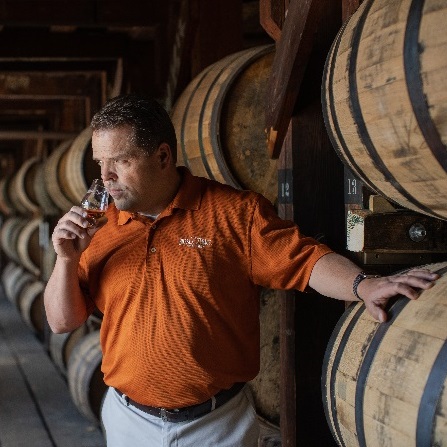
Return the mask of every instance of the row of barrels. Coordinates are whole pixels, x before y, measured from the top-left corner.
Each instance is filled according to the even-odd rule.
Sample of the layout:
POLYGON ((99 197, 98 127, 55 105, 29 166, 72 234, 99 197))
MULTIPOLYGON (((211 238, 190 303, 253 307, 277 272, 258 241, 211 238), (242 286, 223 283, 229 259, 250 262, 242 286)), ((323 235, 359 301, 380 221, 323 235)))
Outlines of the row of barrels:
POLYGON ((48 339, 49 355, 62 375, 66 377, 72 399, 80 412, 93 422, 98 423, 100 406, 105 387, 100 370, 102 357, 99 341, 98 322, 93 325, 89 322, 72 332, 65 334, 56 334, 46 331, 46 317, 44 312, 43 295, 45 284, 41 279, 44 260, 44 255, 47 262, 54 263, 55 255, 50 243, 43 247, 42 241, 47 235, 42 236, 49 217, 62 215, 73 205, 79 203, 87 188, 87 184, 99 175, 99 167, 92 161, 91 144, 91 129, 85 129, 75 140, 62 142, 45 160, 33 157, 25 161, 15 173, 0 180, 0 212, 2 216, 2 223, 0 231, 0 241, 4 259, 2 273, 2 284, 8 299, 18 310, 23 320, 40 340, 48 339))
POLYGON ((8 299, 13 305, 17 307, 25 323, 37 334, 42 338, 44 330, 43 293, 44 287, 44 283, 31 273, 18 264, 11 260, 4 268, 2 272, 2 283, 5 294, 8 299))
POLYGON ((103 380, 101 369, 102 355, 99 332, 100 320, 93 315, 87 322, 72 332, 61 334, 50 333, 49 344, 49 354, 62 375, 66 378, 72 400, 82 415, 94 423, 98 423, 100 419, 100 408, 107 388, 103 380))
POLYGON ((83 131, 73 140, 64 141, 54 149, 47 159, 43 160, 36 156, 30 158, 23 163, 16 172, 0 180, 0 212, 5 216, 18 215, 32 215, 55 216, 65 212, 72 206, 79 203, 92 180, 100 175, 99 166, 92 160, 91 139, 91 129, 87 128, 83 131))
MULTIPOLYGON (((91 144, 91 129, 86 129, 72 141, 64 141, 44 160, 32 157, 25 161, 15 173, 0 180, 0 212, 3 216, 0 237, 1 248, 8 261, 2 271, 2 282, 7 298, 18 310, 23 320, 40 339, 44 340, 46 323, 43 302, 43 292, 46 284, 41 280, 43 263, 42 232, 49 216, 58 216, 64 213, 72 206, 79 203, 91 181, 99 175, 99 167, 92 161, 91 144)), ((65 334, 48 333, 49 354, 59 371, 66 377, 72 398, 79 411, 90 420, 97 423, 99 419, 100 405, 105 388, 100 369, 102 357, 99 341, 98 327, 92 328, 92 323, 86 323, 75 331, 65 334)), ((47 256, 54 250, 48 245, 44 249, 47 256)))
POLYGON ((43 221, 42 217, 37 217, 29 219, 22 216, 13 216, 4 220, 0 231, 0 239, 2 250, 9 260, 21 265, 29 272, 36 277, 40 277, 41 269, 40 232, 43 221))
MULTIPOLYGON (((214 179, 242 189, 250 189, 262 193, 274 203, 277 197, 277 162, 270 159, 266 150, 263 116, 264 100, 274 53, 274 46, 268 45, 248 49, 230 55, 211 65, 194 79, 175 103, 171 115, 178 138, 178 164, 188 166, 194 174, 214 179)), ((92 160, 91 139, 91 129, 87 128, 72 141, 65 141, 52 151, 46 160, 33 157, 24 162, 17 172, 0 180, 0 212, 7 216, 14 214, 28 214, 57 215, 65 212, 74 204, 78 204, 92 180, 100 175, 99 166, 92 160)))

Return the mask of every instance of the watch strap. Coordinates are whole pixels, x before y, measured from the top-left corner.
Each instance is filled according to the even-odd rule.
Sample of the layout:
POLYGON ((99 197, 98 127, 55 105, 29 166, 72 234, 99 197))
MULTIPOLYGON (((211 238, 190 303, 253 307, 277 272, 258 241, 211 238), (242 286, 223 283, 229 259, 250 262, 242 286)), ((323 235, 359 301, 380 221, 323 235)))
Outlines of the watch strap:
POLYGON ((365 279, 370 278, 377 278, 381 277, 381 275, 367 274, 366 272, 362 271, 355 277, 355 278, 353 282, 353 287, 352 289, 354 294, 356 298, 363 302, 365 301, 359 296, 358 291, 358 287, 361 282, 365 279))

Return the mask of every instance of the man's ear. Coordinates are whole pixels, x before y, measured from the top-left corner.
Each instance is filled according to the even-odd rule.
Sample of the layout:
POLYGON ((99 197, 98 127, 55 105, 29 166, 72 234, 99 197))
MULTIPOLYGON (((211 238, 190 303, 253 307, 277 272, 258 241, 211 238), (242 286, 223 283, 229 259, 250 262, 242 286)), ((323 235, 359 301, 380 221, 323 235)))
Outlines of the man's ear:
POLYGON ((157 150, 158 158, 161 167, 164 168, 168 166, 168 165, 172 163, 172 153, 170 147, 167 143, 161 143, 157 150))

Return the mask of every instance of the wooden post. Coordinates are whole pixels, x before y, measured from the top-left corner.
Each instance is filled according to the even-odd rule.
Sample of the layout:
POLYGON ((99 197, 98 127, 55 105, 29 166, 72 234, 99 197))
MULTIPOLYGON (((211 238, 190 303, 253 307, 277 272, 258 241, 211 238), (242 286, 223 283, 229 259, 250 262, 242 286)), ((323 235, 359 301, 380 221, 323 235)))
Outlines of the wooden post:
MULTIPOLYGON (((292 119, 292 142, 294 154, 293 177, 294 181, 293 202, 294 219, 304 234, 311 236, 325 243, 338 252, 343 252, 344 240, 343 173, 342 165, 331 145, 328 137, 325 131, 319 97, 315 97, 311 87, 315 73, 308 72, 303 84, 303 92, 308 92, 311 97, 301 97, 296 114, 292 119)), ((344 302, 327 298, 315 293, 304 293, 296 292, 295 340, 296 388, 296 447, 323 446, 328 447, 335 444, 329 431, 323 409, 320 381, 324 354, 331 333, 344 310, 344 302)))
MULTIPOLYGON (((294 447, 296 444, 296 392, 295 369, 295 291, 281 291, 277 293, 281 303, 280 312, 280 360, 281 364, 280 375, 281 384, 280 391, 280 422, 282 446, 287 446, 294 447)), ((285 138, 283 146, 278 162, 278 213, 281 218, 290 220, 294 220, 293 194, 293 155, 292 122, 291 122, 285 138)))
MULTIPOLYGON (((295 82, 293 89, 281 88, 276 97, 271 90, 267 103, 267 130, 287 129, 281 151, 272 150, 281 141, 281 135, 270 134, 270 156, 279 155, 279 179, 278 210, 281 217, 294 220, 305 234, 321 239, 337 251, 344 250, 343 168, 329 141, 323 122, 320 98, 321 76, 325 59, 330 45, 341 23, 341 3, 337 4, 323 0, 314 0, 315 3, 306 2, 310 22, 305 22, 302 11, 296 15, 307 30, 308 37, 295 43, 293 57, 297 68, 291 67, 288 49, 283 47, 282 59, 271 69, 277 84, 295 82), (311 29, 316 26, 317 19, 319 24, 319 31, 309 50, 311 29), (283 79, 284 72, 288 76, 283 79)), ((322 362, 328 339, 344 309, 343 303, 313 293, 283 292, 281 299, 280 330, 281 354, 281 437, 283 446, 336 446, 325 419, 322 402, 320 381, 322 362)), ((293 17, 293 3, 291 3, 287 18, 293 17)), ((287 19, 280 40, 286 35, 287 19)), ((296 20, 293 25, 295 38, 297 24, 296 20)))

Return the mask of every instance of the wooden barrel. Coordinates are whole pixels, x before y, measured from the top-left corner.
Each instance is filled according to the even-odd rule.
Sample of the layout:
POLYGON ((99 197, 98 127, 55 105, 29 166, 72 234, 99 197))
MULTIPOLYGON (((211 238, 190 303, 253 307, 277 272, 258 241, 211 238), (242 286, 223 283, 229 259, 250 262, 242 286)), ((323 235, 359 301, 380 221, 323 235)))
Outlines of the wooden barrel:
POLYGON ((40 274, 41 268, 41 252, 39 244, 39 228, 43 221, 41 217, 35 218, 27 222, 21 230, 17 240, 17 251, 21 264, 32 273, 37 276, 40 274))
POLYGON ((41 281, 31 281, 24 286, 17 297, 16 304, 25 323, 35 332, 40 336, 43 336, 44 332, 44 324, 45 318, 43 300, 43 295, 45 284, 41 281))
POLYGON ((13 300, 12 294, 12 288, 16 282, 18 277, 20 277, 24 271, 23 267, 12 261, 8 263, 8 264, 2 275, 2 282, 6 297, 7 297, 10 302, 14 301, 13 300))
POLYGON ((178 139, 178 164, 187 166, 193 174, 214 179, 241 189, 250 189, 261 193, 274 203, 277 196, 277 162, 269 158, 266 146, 264 111, 267 84, 274 55, 272 46, 261 46, 242 51, 228 56, 205 69, 188 86, 173 106, 172 117, 178 139))
POLYGON ((24 162, 14 176, 14 187, 17 194, 17 197, 21 205, 31 214, 39 212, 39 204, 35 192, 34 185, 39 159, 38 157, 31 157, 24 162))
POLYGON ((11 303, 17 306, 17 300, 19 295, 24 287, 28 284, 32 282, 36 279, 31 273, 27 271, 20 265, 16 265, 10 272, 8 275, 5 275, 3 284, 6 296, 11 303))
POLYGON ((72 142, 70 139, 60 144, 50 155, 45 162, 44 174, 45 185, 51 199, 63 213, 69 210, 74 203, 69 198, 67 194, 61 186, 65 182, 60 178, 62 169, 60 167, 62 158, 71 146, 72 142))
MULTIPOLYGON (((11 273, 15 270, 17 266, 16 262, 12 261, 8 261, 6 265, 2 270, 1 277, 2 284, 4 289, 9 277, 10 277, 11 273)), ((5 294, 6 294, 6 290, 5 290, 5 294)))
POLYGON ((81 338, 88 333, 88 326, 85 324, 73 331, 61 334, 50 333, 49 342, 49 351, 52 359, 55 364, 63 375, 66 375, 67 371, 67 366, 74 347, 81 338))
POLYGON ((2 249, 9 259, 14 261, 17 263, 21 263, 19 255, 17 251, 17 243, 20 233, 27 223, 28 221, 24 218, 19 216, 9 217, 9 218, 5 220, 0 231, 0 238, 2 249))
POLYGON ((334 147, 345 164, 371 189, 403 207, 438 218, 447 219, 447 111, 447 43, 445 28, 447 17, 447 2, 404 0, 365 0, 356 12, 340 31, 334 42, 327 60, 323 78, 322 99, 326 127, 334 147))
POLYGON ((6 265, 2 270, 1 275, 2 282, 6 281, 5 280, 15 268, 18 265, 13 261, 8 261, 6 265))
POLYGON ((75 204, 79 204, 93 180, 100 177, 100 169, 98 164, 93 161, 93 157, 91 145, 92 130, 89 126, 81 132, 75 139, 68 150, 66 151, 61 159, 60 167, 60 174, 61 186, 68 197, 75 204))
POLYGON ((431 289, 423 291, 416 302, 400 296, 389 309, 389 322, 381 324, 374 320, 360 303, 351 305, 339 321, 329 342, 324 360, 322 379, 322 394, 327 420, 335 440, 342 446, 365 446, 372 447, 395 446, 416 447, 445 445, 447 431, 447 262, 425 266, 442 276, 431 289))
POLYGON ((36 172, 33 186, 35 193, 36 198, 39 205, 40 211, 42 215, 49 216, 56 216, 59 214, 59 210, 57 206, 52 199, 47 189, 45 179, 45 165, 43 162, 39 162, 36 167, 36 172))
POLYGON ((17 213, 23 215, 30 215, 30 210, 25 206, 24 206, 20 198, 20 191, 19 193, 20 185, 19 187, 20 179, 18 176, 18 172, 12 175, 10 182, 8 184, 8 190, 7 194, 9 198, 12 205, 17 213))
POLYGON ((100 415, 100 407, 105 392, 107 388, 103 380, 103 375, 101 371, 102 352, 101 352, 99 331, 94 331, 83 337, 76 345, 69 359, 67 375, 70 393, 73 401, 79 410, 85 417, 94 422, 98 422, 100 415))
POLYGON ((5 176, 0 181, 0 212, 4 214, 7 217, 13 215, 16 211, 10 199, 9 194, 9 184, 11 180, 11 176, 5 176))

